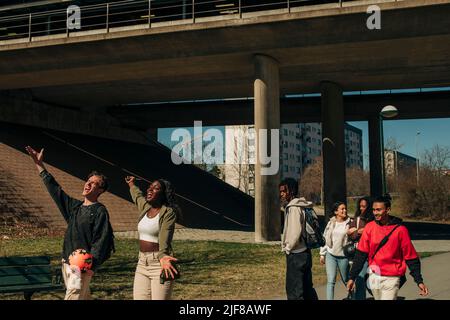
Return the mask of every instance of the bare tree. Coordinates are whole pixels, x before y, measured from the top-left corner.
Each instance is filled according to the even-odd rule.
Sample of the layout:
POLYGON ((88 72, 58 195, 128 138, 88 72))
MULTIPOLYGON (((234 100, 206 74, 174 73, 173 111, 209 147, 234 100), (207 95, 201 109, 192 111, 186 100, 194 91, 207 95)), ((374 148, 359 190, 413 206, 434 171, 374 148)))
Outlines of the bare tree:
POLYGON ((441 174, 443 169, 447 169, 449 167, 450 159, 450 147, 446 146, 441 146, 436 144, 430 149, 425 151, 423 157, 423 164, 424 166, 441 174))
POLYGON ((399 151, 404 145, 404 143, 401 143, 397 142, 396 138, 391 136, 391 137, 388 138, 386 143, 385 144, 385 150, 399 151))
POLYGON ((447 220, 450 216, 450 176, 444 175, 443 170, 447 168, 450 161, 450 147, 435 145, 430 150, 425 150, 423 158, 423 164, 420 170, 420 185, 416 184, 414 169, 410 169, 409 173, 400 178, 399 188, 401 208, 404 214, 420 218, 429 218, 435 220, 447 220))
POLYGON ((231 162, 224 165, 225 180, 232 185, 244 192, 250 195, 250 190, 254 189, 255 166, 252 163, 252 158, 250 154, 250 142, 249 137, 252 130, 247 126, 233 126, 233 145, 231 158, 227 154, 227 159, 231 162))
POLYGON ((369 194, 369 172, 362 169, 362 168, 355 166, 346 169, 346 176, 347 192, 348 196, 361 196, 369 194))
POLYGON ((323 168, 323 161, 322 157, 318 157, 314 159, 313 163, 306 167, 301 177, 299 185, 300 194, 308 199, 317 203, 321 202, 322 196, 322 189, 323 181, 322 176, 323 168))

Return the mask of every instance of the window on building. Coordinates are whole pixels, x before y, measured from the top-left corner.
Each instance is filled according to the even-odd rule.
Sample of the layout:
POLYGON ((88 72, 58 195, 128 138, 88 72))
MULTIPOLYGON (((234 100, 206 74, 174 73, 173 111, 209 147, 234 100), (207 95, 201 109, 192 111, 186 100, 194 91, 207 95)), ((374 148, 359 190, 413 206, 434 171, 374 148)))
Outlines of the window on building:
POLYGON ((288 159, 288 154, 287 153, 283 153, 283 159, 286 160, 288 159))
POLYGON ((288 166, 286 165, 285 164, 283 168, 284 172, 288 172, 288 166))
POLYGON ((287 129, 283 129, 283 135, 286 136, 288 135, 288 130, 287 129))

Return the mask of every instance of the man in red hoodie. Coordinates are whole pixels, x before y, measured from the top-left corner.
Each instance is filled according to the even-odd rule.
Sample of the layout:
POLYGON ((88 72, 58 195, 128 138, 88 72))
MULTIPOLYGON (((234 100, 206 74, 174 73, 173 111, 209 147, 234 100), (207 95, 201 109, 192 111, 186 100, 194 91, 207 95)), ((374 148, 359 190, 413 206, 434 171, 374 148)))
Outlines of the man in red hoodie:
POLYGON ((400 278, 405 275, 407 265, 410 270, 410 273, 420 290, 419 293, 422 297, 428 295, 428 289, 423 282, 420 261, 416 251, 411 241, 407 228, 401 224, 402 220, 389 215, 391 205, 390 200, 386 197, 378 197, 373 202, 373 211, 375 220, 367 224, 360 239, 350 273, 350 279, 347 284, 347 290, 352 291, 355 285, 355 280, 360 272, 367 258, 369 262, 369 281, 373 295, 376 300, 396 300, 400 285, 400 278), (381 241, 390 235, 384 245, 380 246, 381 241))

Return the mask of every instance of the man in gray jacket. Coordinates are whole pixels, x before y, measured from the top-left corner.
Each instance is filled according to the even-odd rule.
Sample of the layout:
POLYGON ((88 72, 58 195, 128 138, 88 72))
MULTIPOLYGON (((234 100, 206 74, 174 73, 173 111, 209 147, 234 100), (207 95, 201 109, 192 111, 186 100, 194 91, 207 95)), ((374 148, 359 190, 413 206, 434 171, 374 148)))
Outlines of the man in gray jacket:
POLYGON ((304 225, 305 214, 302 208, 312 206, 312 202, 308 202, 303 198, 298 198, 298 183, 295 179, 287 178, 282 181, 279 185, 280 198, 282 205, 285 209, 284 226, 282 240, 282 251, 285 252, 287 260, 286 281, 287 300, 318 300, 317 293, 313 287, 312 276, 312 259, 311 250, 305 245, 303 225, 304 225))

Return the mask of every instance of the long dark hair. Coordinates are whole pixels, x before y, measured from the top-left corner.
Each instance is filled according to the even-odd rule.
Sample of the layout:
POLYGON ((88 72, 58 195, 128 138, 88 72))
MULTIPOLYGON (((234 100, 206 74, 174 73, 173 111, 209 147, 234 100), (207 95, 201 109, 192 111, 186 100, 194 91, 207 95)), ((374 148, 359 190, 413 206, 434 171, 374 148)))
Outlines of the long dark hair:
POLYGON ((173 210, 177 217, 177 221, 180 221, 181 217, 181 211, 175 199, 175 193, 174 189, 172 185, 168 180, 162 179, 157 179, 156 182, 157 180, 160 184, 162 189, 161 197, 162 195, 161 203, 167 207, 169 207, 173 210))
POLYGON ((341 205, 345 205, 346 207, 346 203, 342 201, 338 201, 334 203, 332 207, 332 211, 331 213, 334 217, 335 213, 339 207, 341 205))
POLYGON ((366 196, 359 198, 356 205, 356 209, 355 213, 354 218, 360 217, 360 216, 369 221, 373 220, 374 218, 372 210, 372 200, 369 196, 366 196), (362 201, 366 201, 367 203, 367 208, 365 212, 361 212, 360 207, 360 205, 362 201))

